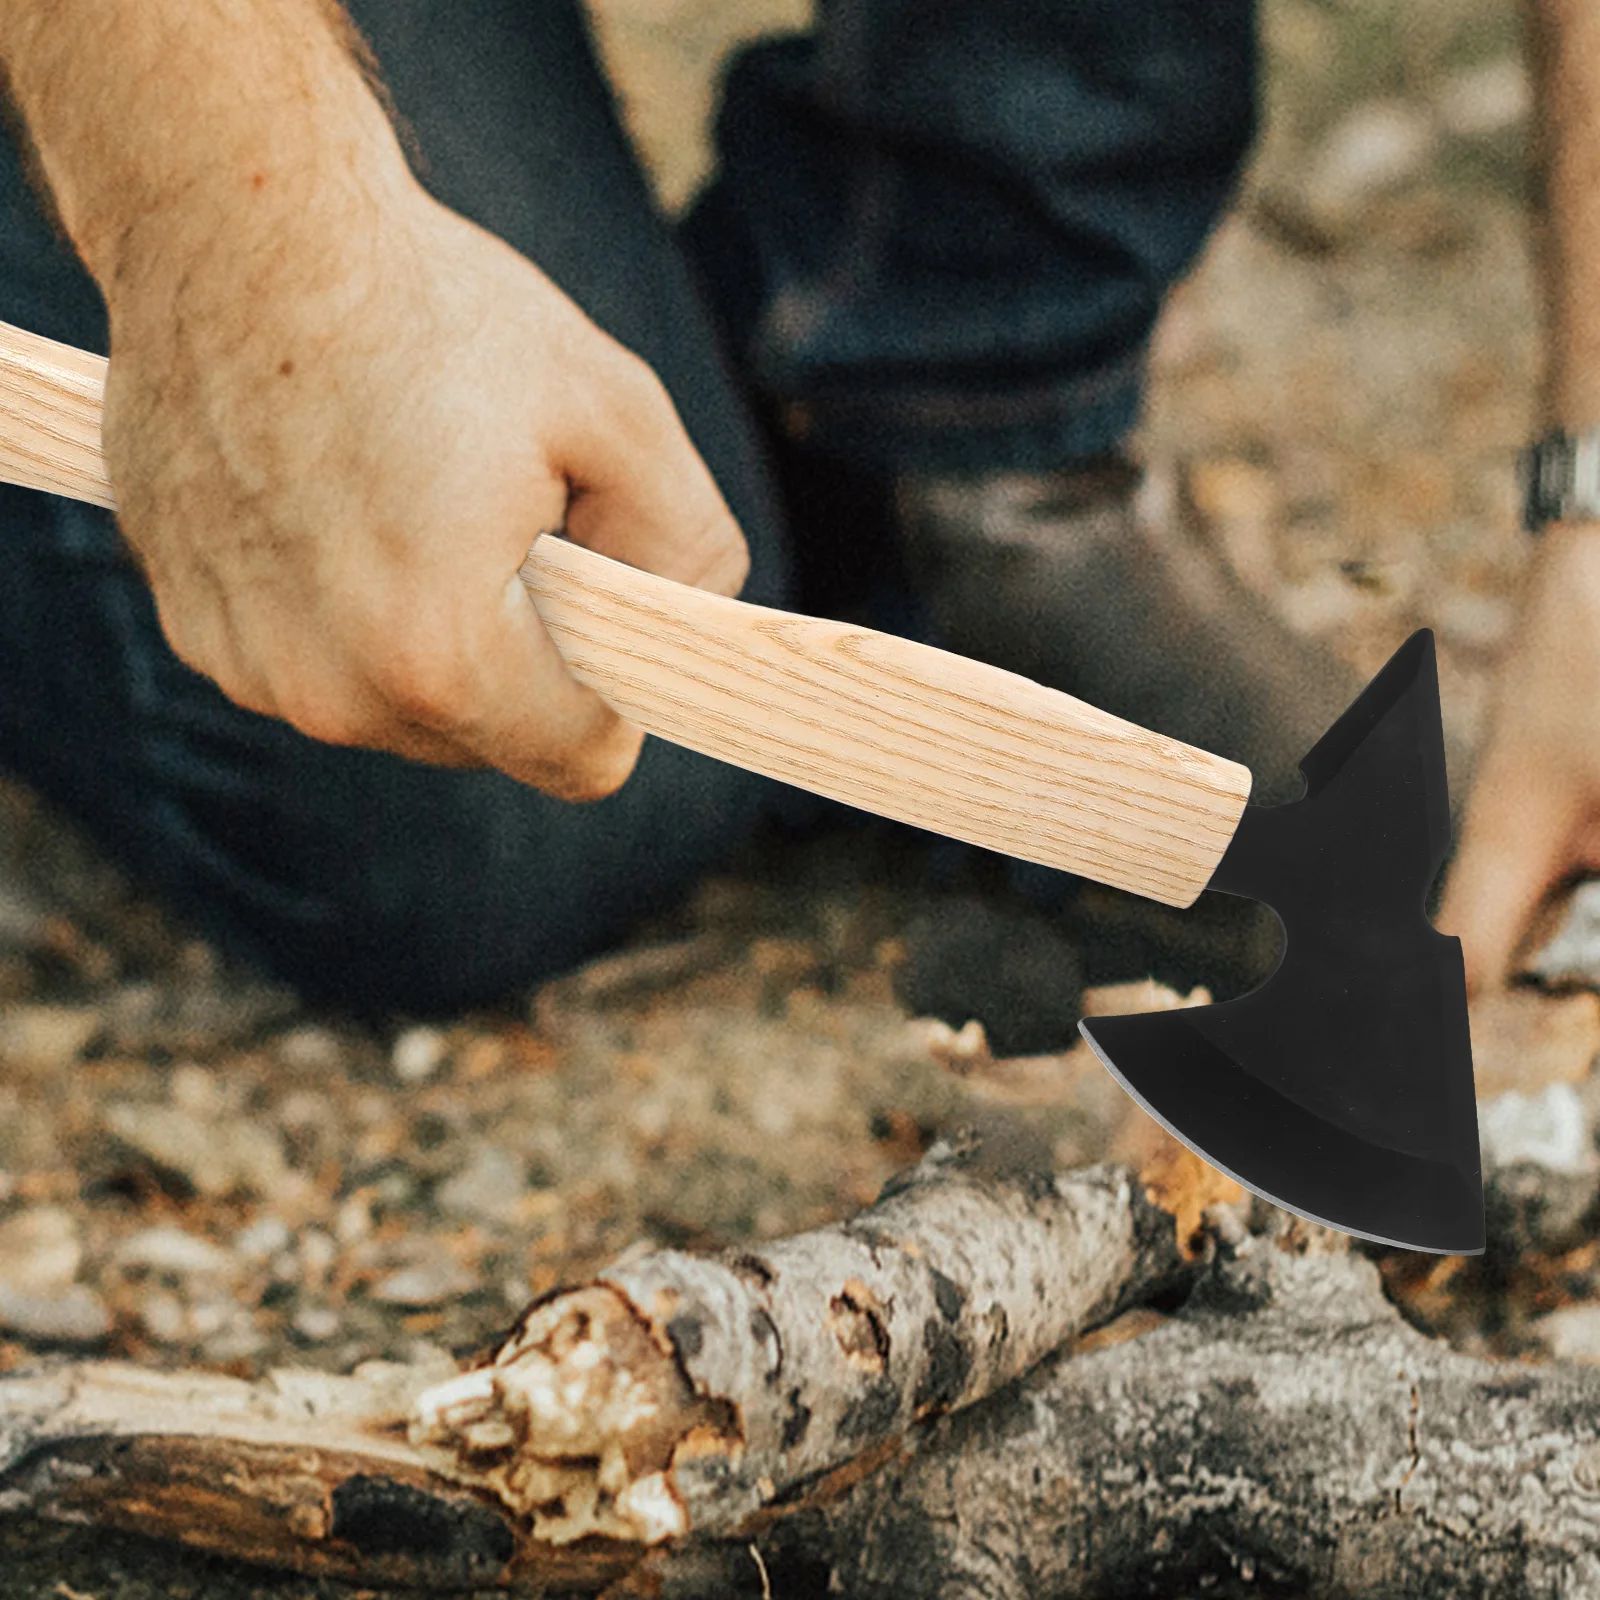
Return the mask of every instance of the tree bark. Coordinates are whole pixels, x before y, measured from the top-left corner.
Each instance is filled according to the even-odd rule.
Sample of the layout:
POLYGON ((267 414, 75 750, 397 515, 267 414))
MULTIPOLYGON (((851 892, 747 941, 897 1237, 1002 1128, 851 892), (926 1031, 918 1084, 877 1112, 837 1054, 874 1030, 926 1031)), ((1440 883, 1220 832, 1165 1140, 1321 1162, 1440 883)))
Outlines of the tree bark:
POLYGON ((591 1284, 538 1302, 491 1366, 457 1376, 374 1363, 347 1377, 275 1372, 259 1383, 90 1362, 0 1380, 0 1512, 92 1521, 311 1573, 447 1588, 503 1584, 595 1590, 636 1564, 653 1541, 739 1529, 760 1506, 867 1473, 920 1420, 983 1399, 1073 1335, 1185 1274, 1171 1219, 1123 1166, 1055 1176, 1010 1172, 990 1151, 941 1144, 858 1218, 752 1251, 709 1260, 668 1250, 619 1264, 591 1284))
POLYGON ((544 1538, 564 1543, 592 1532, 644 1540, 734 1530, 761 1507, 854 1460, 873 1458, 919 1421, 973 1404, 1026 1371, 1072 1336, 1171 1282, 1183 1271, 1171 1215, 1156 1208, 1127 1168, 1099 1167, 1060 1176, 1003 1170, 981 1145, 958 1150, 941 1143, 857 1218, 770 1245, 713 1258, 662 1250, 602 1272, 594 1288, 534 1306, 493 1363, 422 1395, 412 1436, 440 1473, 491 1491, 544 1538))
POLYGON ((775 1524, 758 1544, 777 1593, 791 1573, 815 1572, 822 1557, 831 1589, 855 1597, 898 1595, 995 1600, 1177 1593, 1197 1584, 1214 1593, 1368 1596, 1591 1596, 1600 1594, 1600 1372, 1494 1363, 1461 1356, 1405 1325, 1382 1296, 1375 1268, 1361 1257, 1293 1257, 1256 1240, 1249 1255, 1217 1266, 1182 1312, 1152 1332, 1082 1356, 1060 1353, 988 1405, 941 1420, 839 1504, 775 1524))
MULTIPOLYGON (((359 1581, 453 1590, 507 1582, 517 1571, 521 1540, 510 1516, 489 1501, 436 1478, 405 1442, 405 1427, 416 1392, 441 1372, 372 1362, 346 1378, 309 1371, 273 1372, 255 1384, 221 1376, 151 1372, 121 1362, 84 1362, 0 1379, 0 1513, 93 1525, 175 1541, 251 1563, 359 1581)), ((619 1552, 595 1542, 579 1550, 541 1550, 540 1575, 561 1587, 593 1589, 627 1571, 638 1559, 637 1549, 619 1552)))
POLYGON ((534 1308, 485 1378, 374 1364, 346 1378, 280 1372, 258 1383, 89 1363, 0 1379, 0 1511, 154 1533, 277 1567, 405 1586, 654 1595, 781 1594, 1079 1597, 1181 1592, 1543 1597, 1600 1595, 1600 1371, 1477 1361, 1414 1331, 1384 1298, 1373 1263, 1341 1252, 1343 1239, 1289 1226, 1277 1242, 1244 1231, 1238 1211, 1213 1213, 1211 1265, 1182 1265, 1172 1223, 1181 1198, 1106 1167, 1045 1181, 985 1168, 981 1153, 944 1150, 853 1222, 712 1262, 662 1251, 534 1308), (1188 1276, 1197 1287, 1175 1315, 1150 1309, 1188 1276), (1099 1331, 1072 1337, 1125 1306, 1137 1308, 1099 1331), (685 1530, 660 1538, 665 1515, 685 1530))

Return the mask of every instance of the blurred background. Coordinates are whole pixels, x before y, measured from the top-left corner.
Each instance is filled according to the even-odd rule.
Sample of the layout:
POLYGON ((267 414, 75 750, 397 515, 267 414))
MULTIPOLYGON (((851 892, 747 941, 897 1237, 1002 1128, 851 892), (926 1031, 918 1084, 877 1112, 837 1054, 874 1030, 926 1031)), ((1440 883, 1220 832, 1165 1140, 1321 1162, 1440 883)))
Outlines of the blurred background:
MULTIPOLYGON (((283 1361, 346 1370, 362 1359, 481 1349, 533 1295, 654 1243, 700 1249, 802 1229, 859 1207, 942 1132, 964 1123, 1066 1166, 1148 1150, 1148 1121, 1081 1050, 1004 1059, 978 1030, 915 1016, 894 982, 923 906, 889 846, 812 841, 723 874, 620 951, 531 995, 520 1012, 361 1028, 230 970, 134 892, 21 789, 2 787, 0 817, 0 1373, 60 1350, 254 1374, 283 1361)), ((1195 498, 1236 572, 1298 628, 1370 675, 1417 625, 1435 629, 1457 795, 1482 723, 1488 673, 1508 633, 1527 542, 1518 525, 1514 455, 1533 429, 1539 331, 1531 266, 1530 93, 1514 0, 1263 0, 1265 130, 1236 204, 1158 327, 1143 448, 1187 462, 1195 498)), ((1600 1047, 1591 940, 1553 989, 1514 996, 1515 1017, 1474 1021, 1486 1140, 1562 1176, 1572 1226, 1493 1253, 1486 1263, 1384 1253, 1385 1280, 1412 1320, 1472 1351, 1600 1361, 1600 1255, 1583 1220, 1597 1204, 1588 1065, 1600 1047)), ((718 68, 741 39, 806 26, 806 0, 590 0, 597 32, 629 127, 667 210, 680 212, 707 174, 718 68)), ((1053 992, 1049 938, 1022 961, 1002 929, 984 962, 1070 1040, 1076 979, 1053 992)), ((17 1547, 13 1592, 44 1595, 105 1576, 17 1547)), ((1148 984, 1089 998, 1107 1012, 1162 1001, 1148 984)), ((1190 1207, 1225 1196, 1197 1175, 1190 1207)))
MULTIPOLYGON (((481 1346, 534 1294, 651 1242, 701 1247, 795 1230, 858 1207, 944 1128, 975 1121, 1070 1165, 1129 1147, 1129 1104, 1096 1064, 1072 1053, 996 1062, 973 1032, 909 1016, 892 983, 916 900, 880 863, 827 843, 719 878, 620 952, 531 996, 521 1013, 362 1029, 231 971, 144 902, 18 789, 7 788, 0 808, 0 1371, 58 1348, 253 1373, 282 1360, 345 1368, 366 1357, 481 1346)), ((1529 90, 1512 0, 1264 0, 1266 129, 1235 208, 1159 326, 1145 446, 1189 461, 1195 497, 1241 578, 1367 675, 1419 624, 1436 629, 1453 752, 1468 753, 1482 720, 1486 675, 1508 631, 1526 542, 1517 525, 1514 454, 1532 429, 1537 327, 1530 269, 1529 90)), ((806 24, 804 0, 592 0, 597 29, 627 120, 667 209, 680 210, 706 174, 718 66, 740 39, 806 24)), ((1470 1347, 1515 1352, 1562 1349, 1600 1358, 1600 1264, 1584 1241, 1476 1277, 1460 1263, 1390 1262, 1389 1277, 1417 1319, 1470 1347)), ((1596 996, 1580 984, 1539 1012, 1554 1055, 1586 1064, 1600 1044, 1596 996)), ((1487 1069, 1480 1055, 1480 1092, 1543 1088, 1532 1068, 1487 1069)))
MULTIPOLYGON (((1439 633, 1445 712, 1464 745, 1480 719, 1484 668, 1506 630, 1525 543, 1517 521, 1514 456, 1530 431, 1537 350, 1528 238, 1530 88, 1513 0, 1262 0, 1265 129, 1238 203, 1197 272, 1170 304, 1158 339, 1145 440, 1150 448, 1190 459, 1197 496, 1242 577, 1275 600, 1296 628, 1325 637, 1366 674, 1414 627, 1426 623, 1439 633)), ((797 0, 590 0, 598 34, 631 131, 668 210, 680 210, 708 173, 717 68, 729 50, 752 34, 803 29, 811 9, 797 0)))

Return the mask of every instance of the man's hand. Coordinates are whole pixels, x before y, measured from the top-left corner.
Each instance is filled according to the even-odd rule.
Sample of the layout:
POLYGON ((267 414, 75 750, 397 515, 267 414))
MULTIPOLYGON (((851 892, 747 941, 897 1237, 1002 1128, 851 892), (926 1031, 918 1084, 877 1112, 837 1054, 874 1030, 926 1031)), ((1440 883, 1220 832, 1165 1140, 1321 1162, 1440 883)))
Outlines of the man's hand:
POLYGON ((169 641, 180 656, 241 703, 331 742, 375 746, 446 764, 487 763, 569 799, 609 793, 631 770, 642 737, 567 672, 515 574, 537 534, 559 528, 599 552, 689 583, 736 593, 747 569, 743 540, 654 374, 596 327, 527 260, 415 190, 374 219, 354 275, 276 299, 216 268, 205 284, 147 294, 130 286, 114 294, 104 443, 124 532, 146 566, 169 641), (236 308, 254 306, 249 332, 241 339, 236 308))
POLYGON ((1509 653, 1499 668, 1487 737, 1476 773, 1460 846, 1439 919, 1441 927, 1462 939, 1470 991, 1479 993, 1513 978, 1512 963, 1538 909, 1552 893, 1576 878, 1600 873, 1600 526, 1553 528, 1534 560, 1509 653))
POLYGON ((92 6, 45 0, 0 3, 0 56, 63 222, 105 295, 112 327, 104 444, 124 533, 146 567, 166 633, 178 654, 241 703, 326 740, 384 748, 442 763, 494 765, 553 793, 579 799, 612 791, 631 771, 642 737, 567 672, 516 575, 534 537, 557 528, 602 553, 683 581, 735 592, 747 567, 743 539, 657 380, 511 248, 430 200, 412 177, 337 10, 326 0, 113 0, 92 6))

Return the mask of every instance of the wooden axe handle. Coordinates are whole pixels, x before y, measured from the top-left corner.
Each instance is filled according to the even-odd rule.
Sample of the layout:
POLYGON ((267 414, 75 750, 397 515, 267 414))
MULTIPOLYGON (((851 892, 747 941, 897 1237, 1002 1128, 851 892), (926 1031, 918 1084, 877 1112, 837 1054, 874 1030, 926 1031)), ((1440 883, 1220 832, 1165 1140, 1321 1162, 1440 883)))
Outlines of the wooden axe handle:
MULTIPOLYGON (((759 607, 703 592, 615 562, 548 534, 538 539, 521 571, 538 611, 574 674, 642 728, 694 749, 874 812, 1183 907, 1206 885, 1238 825, 1252 781, 1247 768, 1128 723, 1066 695, 988 665, 860 627, 759 607)), ((114 503, 99 443, 105 360, 0 323, 0 479, 112 507, 114 503)))

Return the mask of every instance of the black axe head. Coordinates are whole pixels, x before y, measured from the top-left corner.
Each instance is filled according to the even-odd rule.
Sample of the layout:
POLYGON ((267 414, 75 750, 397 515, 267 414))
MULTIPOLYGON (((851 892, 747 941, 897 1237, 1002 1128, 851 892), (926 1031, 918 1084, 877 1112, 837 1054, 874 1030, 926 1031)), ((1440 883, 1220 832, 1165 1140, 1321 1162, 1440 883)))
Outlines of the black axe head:
POLYGON ((1463 963, 1459 941, 1436 932, 1426 916, 1425 899, 1449 847, 1450 825, 1436 662, 1432 634, 1415 633, 1300 764, 1308 789, 1300 800, 1272 808, 1249 806, 1208 887, 1266 902, 1284 925, 1285 951, 1273 975, 1246 997, 1206 1007, 1084 1021, 1079 1027, 1098 1056, 1135 1099, 1203 1159, 1278 1205, 1351 1234, 1412 1249, 1471 1255, 1484 1248, 1484 1207, 1463 963))

